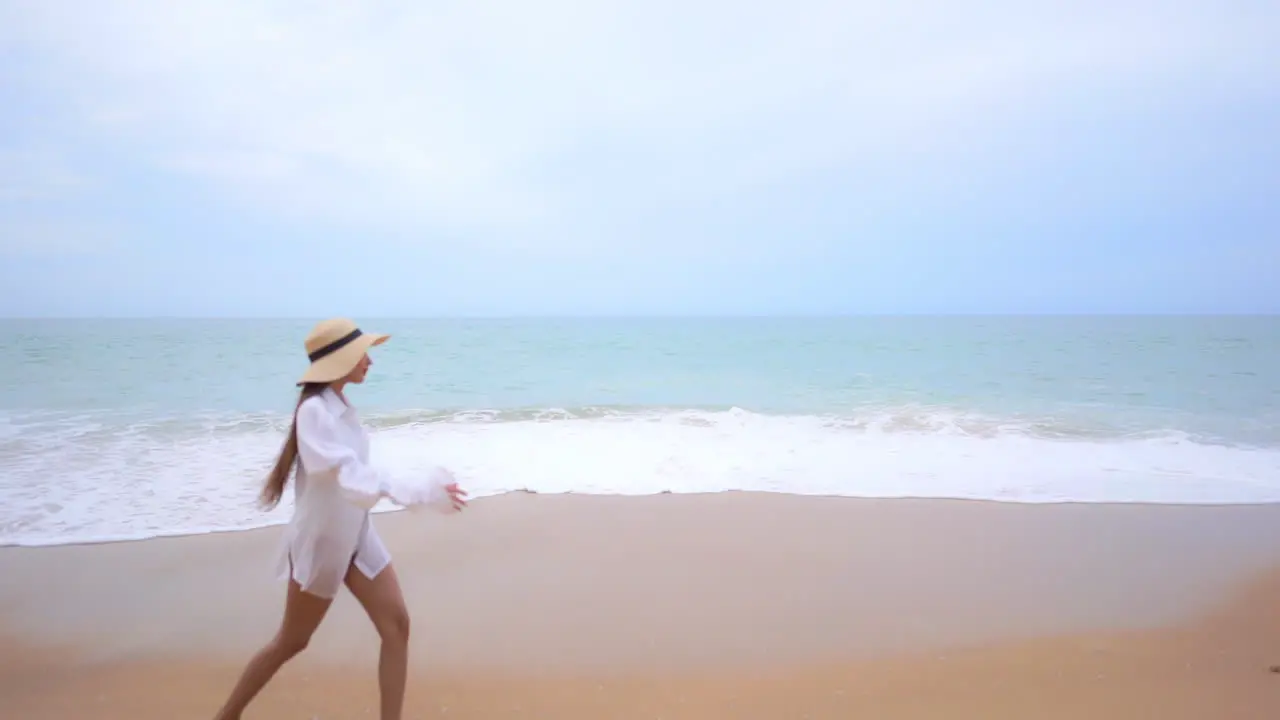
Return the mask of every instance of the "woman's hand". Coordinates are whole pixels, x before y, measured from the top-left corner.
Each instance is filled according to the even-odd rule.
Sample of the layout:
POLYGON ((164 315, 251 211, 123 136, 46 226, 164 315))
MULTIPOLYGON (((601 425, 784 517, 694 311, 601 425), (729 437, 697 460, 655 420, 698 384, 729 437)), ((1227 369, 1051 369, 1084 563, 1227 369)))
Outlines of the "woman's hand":
POLYGON ((421 480, 405 483, 406 490, 403 495, 392 497, 396 502, 407 508, 429 508, 437 512, 446 513, 458 512, 467 506, 467 492, 459 487, 457 480, 451 471, 441 466, 432 466, 421 480))
POLYGON ((455 481, 445 486, 445 489, 448 493, 452 507, 456 511, 460 511, 468 505, 465 499, 468 495, 466 491, 460 488, 455 481))

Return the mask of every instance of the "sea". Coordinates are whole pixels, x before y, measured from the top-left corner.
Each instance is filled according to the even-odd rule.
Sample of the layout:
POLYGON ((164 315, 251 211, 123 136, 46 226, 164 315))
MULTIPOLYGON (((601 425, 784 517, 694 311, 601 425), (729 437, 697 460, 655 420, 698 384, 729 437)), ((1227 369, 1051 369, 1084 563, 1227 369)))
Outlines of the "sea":
MULTIPOLYGON (((753 491, 874 498, 961 498, 1026 503, 1264 503, 1280 501, 1280 316, 879 316, 826 318, 359 319, 365 329, 393 334, 389 343, 374 349, 368 381, 348 393, 372 432, 373 461, 393 472, 413 475, 435 464, 450 467, 474 497, 518 491, 627 495, 753 491)), ((291 502, 266 512, 256 505, 257 491, 285 436, 306 362, 302 341, 315 320, 183 319, 125 320, 0 320, 0 545, 41 545, 112 541, 251 528, 288 521, 291 502)))

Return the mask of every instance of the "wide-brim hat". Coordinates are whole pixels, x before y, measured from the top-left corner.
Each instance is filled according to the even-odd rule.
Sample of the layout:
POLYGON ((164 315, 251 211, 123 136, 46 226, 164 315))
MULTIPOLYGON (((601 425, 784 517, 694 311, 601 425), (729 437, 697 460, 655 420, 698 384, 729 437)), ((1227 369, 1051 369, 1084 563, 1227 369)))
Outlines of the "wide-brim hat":
POLYGON ((335 318, 319 322, 307 336, 304 344, 311 364, 297 384, 334 382, 346 376, 360 361, 369 348, 384 343, 390 335, 364 332, 351 320, 344 318, 335 318))

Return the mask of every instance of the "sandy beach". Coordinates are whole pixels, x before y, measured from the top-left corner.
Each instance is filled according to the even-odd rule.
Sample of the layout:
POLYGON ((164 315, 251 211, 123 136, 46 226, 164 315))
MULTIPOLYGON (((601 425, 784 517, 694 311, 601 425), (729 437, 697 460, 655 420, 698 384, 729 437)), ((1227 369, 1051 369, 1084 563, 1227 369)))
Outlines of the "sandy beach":
MULTIPOLYGON (((501 718, 1262 718, 1280 717, 1280 627, 1280 506, 1025 505, 959 501, 872 500, 736 493, 631 497, 513 494, 479 500, 461 517, 399 512, 375 520, 392 550, 414 621, 406 717, 501 718)), ((270 572, 279 529, 95 545, 0 549, 0 604, 5 639, 0 652, 0 690, 8 718, 142 719, 211 717, 242 666, 278 623, 284 588, 270 572)), ((376 635, 350 596, 343 594, 306 652, 279 675, 245 717, 288 719, 376 717, 376 635)))

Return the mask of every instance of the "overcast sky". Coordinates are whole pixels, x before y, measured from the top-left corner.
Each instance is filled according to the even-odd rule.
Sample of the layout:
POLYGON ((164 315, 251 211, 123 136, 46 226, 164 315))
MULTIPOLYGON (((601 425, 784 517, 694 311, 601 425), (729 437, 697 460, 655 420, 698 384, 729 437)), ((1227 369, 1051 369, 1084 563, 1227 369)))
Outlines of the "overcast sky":
POLYGON ((603 0, 300 3, 259 0, 0 0, 0 315, 240 315, 705 314, 913 312, 1280 312, 1280 4, 1272 0, 917 0, 913 2, 614 2, 603 0))

